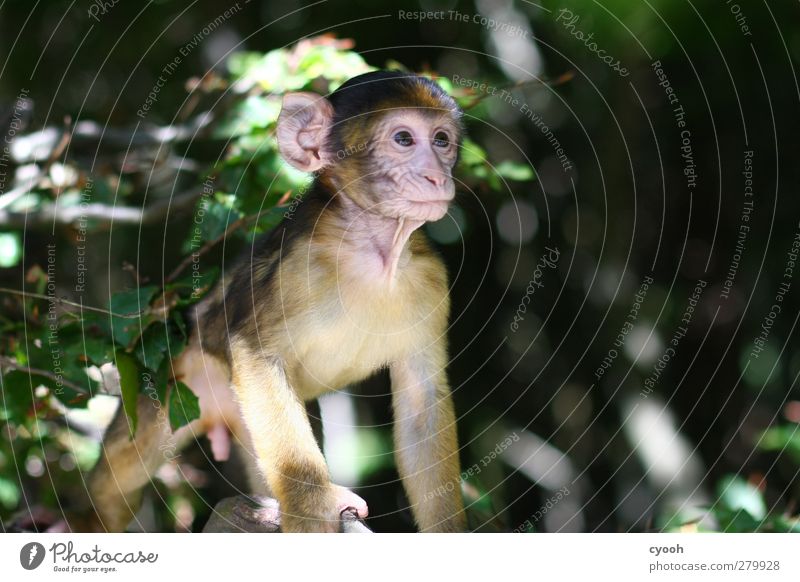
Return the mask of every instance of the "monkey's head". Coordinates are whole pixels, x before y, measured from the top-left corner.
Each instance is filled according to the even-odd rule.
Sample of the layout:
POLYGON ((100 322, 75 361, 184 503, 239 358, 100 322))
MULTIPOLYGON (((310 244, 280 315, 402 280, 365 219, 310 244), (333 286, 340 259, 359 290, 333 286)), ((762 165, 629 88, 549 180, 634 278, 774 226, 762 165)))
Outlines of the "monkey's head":
POLYGON ((330 191, 347 197, 364 210, 392 218, 416 221, 433 221, 443 217, 455 193, 452 170, 457 160, 462 135, 461 112, 456 102, 435 83, 425 78, 396 71, 377 71, 354 77, 340 87, 327 98, 311 93, 289 93, 285 95, 277 127, 277 139, 282 156, 298 170, 316 173, 318 178, 330 191))

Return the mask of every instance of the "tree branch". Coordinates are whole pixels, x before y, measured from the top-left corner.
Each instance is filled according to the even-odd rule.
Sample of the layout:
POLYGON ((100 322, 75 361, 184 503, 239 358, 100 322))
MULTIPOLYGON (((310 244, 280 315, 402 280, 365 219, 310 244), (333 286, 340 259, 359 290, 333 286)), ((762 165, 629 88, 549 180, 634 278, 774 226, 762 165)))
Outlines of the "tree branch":
POLYGON ((146 310, 134 313, 124 314, 118 314, 106 309, 84 305, 83 304, 52 296, 30 292, 23 290, 0 287, 0 293, 10 294, 20 296, 24 298, 32 298, 55 302, 55 303, 77 307, 82 311, 91 311, 104 314, 115 317, 125 319, 134 319, 138 318, 144 314, 146 310))
POLYGON ((5 356, 0 356, 0 369, 21 371, 31 375, 36 375, 45 377, 53 381, 70 388, 81 394, 90 395, 89 390, 51 372, 46 370, 33 368, 17 364, 14 360, 5 356))
MULTIPOLYGON (((161 127, 137 126, 131 129, 110 128, 93 121, 81 121, 75 124, 69 136, 71 148, 102 145, 106 149, 118 148, 122 150, 134 149, 145 146, 157 146, 189 139, 208 126, 213 119, 211 113, 201 113, 186 124, 161 127)), ((12 161, 17 164, 33 163, 48 159, 57 147, 64 131, 54 127, 45 127, 38 131, 22 136, 16 137, 11 148, 12 161)))
POLYGON ((141 208, 121 206, 111 206, 99 203, 71 206, 61 206, 57 203, 44 206, 34 212, 14 212, 0 208, 0 226, 19 229, 58 225, 75 225, 82 221, 90 220, 105 225, 115 224, 130 225, 147 225, 156 223, 164 218, 168 212, 182 210, 192 205, 203 193, 199 188, 185 191, 170 198, 161 199, 147 207, 141 208))
POLYGON ((205 243, 205 244, 197 253, 193 253, 184 258, 180 264, 170 273, 166 280, 167 283, 174 282, 183 271, 199 257, 205 254, 220 242, 225 239, 242 226, 248 222, 257 218, 256 214, 249 216, 244 216, 229 224, 228 228, 220 235, 214 239, 205 243))
MULTIPOLYGON (((242 495, 224 499, 215 506, 212 515, 204 528, 202 533, 232 533, 236 532, 265 533, 280 533, 280 509, 276 499, 261 496, 247 497, 242 495)), ((341 516, 342 533, 373 533, 358 517, 354 511, 345 510, 341 516)))

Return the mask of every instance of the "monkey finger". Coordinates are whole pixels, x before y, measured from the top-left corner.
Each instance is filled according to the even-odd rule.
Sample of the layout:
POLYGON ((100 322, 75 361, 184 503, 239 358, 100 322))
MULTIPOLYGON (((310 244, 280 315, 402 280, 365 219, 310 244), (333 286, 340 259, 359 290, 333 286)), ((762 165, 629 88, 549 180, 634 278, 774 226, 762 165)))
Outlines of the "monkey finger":
POLYGON ((227 461, 230 455, 231 441, 230 434, 227 427, 223 421, 214 424, 207 432, 207 437, 210 442, 213 456, 215 461, 227 461))
POLYGON ((336 490, 337 510, 340 515, 349 509, 353 511, 361 520, 368 516, 368 507, 365 500, 345 487, 334 485, 336 490))

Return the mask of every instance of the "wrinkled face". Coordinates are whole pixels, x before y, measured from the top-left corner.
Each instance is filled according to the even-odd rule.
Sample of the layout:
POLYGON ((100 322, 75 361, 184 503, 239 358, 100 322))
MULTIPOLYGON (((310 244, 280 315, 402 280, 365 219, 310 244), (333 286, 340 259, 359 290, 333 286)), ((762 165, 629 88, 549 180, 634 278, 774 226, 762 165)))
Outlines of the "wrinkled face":
POLYGON ((283 108, 277 126, 278 144, 283 157, 297 169, 316 173, 339 194, 346 196, 366 211, 392 218, 424 222, 438 220, 444 217, 455 193, 452 171, 457 159, 461 136, 458 112, 452 100, 448 103, 423 89, 406 102, 401 98, 388 98, 369 110, 338 120, 330 101, 313 93, 291 93, 284 96, 283 108))
POLYGON ((368 171, 363 177, 370 185, 362 190, 367 203, 373 206, 375 211, 393 218, 408 218, 413 220, 434 221, 443 218, 455 194, 452 170, 457 158, 457 150, 460 137, 458 126, 451 116, 444 112, 409 109, 401 109, 382 114, 372 127, 367 156, 368 171))

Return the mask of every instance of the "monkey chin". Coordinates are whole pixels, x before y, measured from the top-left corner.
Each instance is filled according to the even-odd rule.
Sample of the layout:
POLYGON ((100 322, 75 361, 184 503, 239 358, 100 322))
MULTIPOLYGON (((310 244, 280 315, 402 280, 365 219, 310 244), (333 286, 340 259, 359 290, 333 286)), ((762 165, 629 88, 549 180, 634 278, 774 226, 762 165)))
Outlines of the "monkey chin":
POLYGON ((403 219, 421 223, 437 221, 445 217, 448 211, 450 200, 436 200, 424 201, 405 199, 401 199, 392 205, 391 212, 387 214, 394 218, 403 219))

